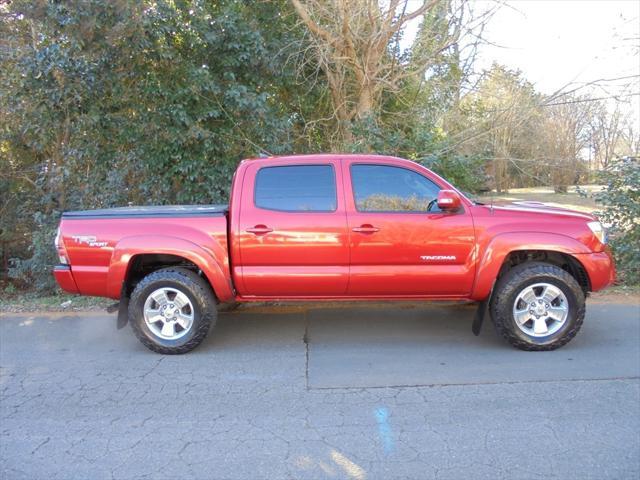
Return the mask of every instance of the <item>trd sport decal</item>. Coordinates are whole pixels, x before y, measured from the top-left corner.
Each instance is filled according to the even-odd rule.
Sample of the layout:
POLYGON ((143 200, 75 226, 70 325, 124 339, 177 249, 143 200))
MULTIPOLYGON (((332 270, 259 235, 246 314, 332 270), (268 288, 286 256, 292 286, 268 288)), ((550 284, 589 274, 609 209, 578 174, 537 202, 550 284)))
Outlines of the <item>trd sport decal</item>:
POLYGON ((78 244, 85 244, 91 247, 97 247, 102 248, 108 246, 108 242, 104 241, 97 241, 97 237, 92 235, 75 235, 71 238, 78 244))

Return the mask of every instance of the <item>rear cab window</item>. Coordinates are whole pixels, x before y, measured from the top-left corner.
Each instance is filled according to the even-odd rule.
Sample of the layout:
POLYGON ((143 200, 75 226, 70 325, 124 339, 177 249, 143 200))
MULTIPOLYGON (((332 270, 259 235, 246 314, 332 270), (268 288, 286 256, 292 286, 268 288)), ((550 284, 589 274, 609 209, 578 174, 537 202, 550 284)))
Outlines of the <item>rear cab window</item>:
POLYGON ((388 165, 370 164, 352 164, 350 168, 352 188, 356 210, 360 212, 416 213, 435 213, 440 211, 437 205, 437 198, 440 187, 424 176, 412 170, 406 168, 388 165))
POLYGON ((287 212, 335 212, 337 208, 336 176, 333 165, 287 165, 285 166, 270 166, 260 168, 256 175, 254 193, 254 202, 255 206, 262 209, 287 212))

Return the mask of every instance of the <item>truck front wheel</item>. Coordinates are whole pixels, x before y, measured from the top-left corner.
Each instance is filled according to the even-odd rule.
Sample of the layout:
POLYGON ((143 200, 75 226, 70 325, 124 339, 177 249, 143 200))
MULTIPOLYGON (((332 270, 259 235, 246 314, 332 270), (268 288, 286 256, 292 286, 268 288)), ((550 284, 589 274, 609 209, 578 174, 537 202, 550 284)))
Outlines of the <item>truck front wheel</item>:
POLYGON ((163 354, 181 354, 191 351, 203 341, 209 330, 215 323, 217 315, 215 298, 209 285, 197 274, 185 268, 173 267, 156 271, 148 275, 138 283, 131 296, 129 303, 129 321, 136 336, 146 347, 155 352, 163 354))
POLYGON ((496 284, 490 305, 490 311, 495 326, 499 334, 515 347, 522 350, 535 351, 554 350, 568 343, 578 332, 583 322, 585 313, 585 298, 582 290, 574 277, 564 270, 556 266, 540 262, 530 262, 518 265, 505 273, 496 284))

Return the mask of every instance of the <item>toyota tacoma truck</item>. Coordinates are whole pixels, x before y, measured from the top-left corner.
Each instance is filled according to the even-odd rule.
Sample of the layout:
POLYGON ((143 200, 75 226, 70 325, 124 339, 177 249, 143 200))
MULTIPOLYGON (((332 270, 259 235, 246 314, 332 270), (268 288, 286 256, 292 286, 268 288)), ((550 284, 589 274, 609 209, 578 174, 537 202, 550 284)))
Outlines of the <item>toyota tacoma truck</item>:
POLYGON ((569 342, 583 325, 586 295, 610 285, 616 277, 612 258, 606 246, 606 231, 597 219, 587 214, 533 203, 490 205, 474 202, 432 171, 414 162, 389 156, 324 154, 251 159, 240 162, 234 175, 229 205, 133 207, 64 212, 55 242, 60 263, 53 271, 59 286, 67 292, 119 299, 118 328, 129 322, 136 336, 148 349, 165 354, 186 353, 200 344, 216 321, 218 303, 279 301, 396 300, 454 300, 479 302, 472 330, 477 334, 487 311, 498 333, 512 345, 523 350, 552 350, 569 342))

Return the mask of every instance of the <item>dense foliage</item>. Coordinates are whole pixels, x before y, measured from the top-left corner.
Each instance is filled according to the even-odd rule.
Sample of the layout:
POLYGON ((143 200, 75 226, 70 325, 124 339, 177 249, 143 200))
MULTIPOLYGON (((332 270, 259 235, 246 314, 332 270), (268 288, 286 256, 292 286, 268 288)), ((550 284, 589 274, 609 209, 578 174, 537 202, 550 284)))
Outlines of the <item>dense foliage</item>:
POLYGON ((604 184, 603 190, 595 194, 595 200, 605 208, 597 215, 603 223, 610 225, 610 242, 615 255, 620 280, 628 284, 640 285, 640 159, 631 157, 626 157, 612 162, 607 169, 601 172, 599 180, 604 184))
POLYGON ((24 256, 13 273, 26 281, 34 280, 38 289, 51 286, 50 267, 54 260, 51 243, 60 212, 66 209, 148 203, 206 203, 226 201, 232 173, 238 160, 264 152, 279 153, 295 150, 292 141, 300 112, 288 98, 302 95, 302 87, 295 82, 295 72, 284 67, 291 53, 286 51, 300 35, 291 17, 285 17, 286 2, 260 2, 250 7, 242 2, 104 2, 100 0, 80 0, 73 2, 13 2, 2 26, 4 38, 14 41, 3 50, 0 93, 3 208, 1 230, 11 256, 24 256), (30 255, 19 254, 28 247, 30 255))

